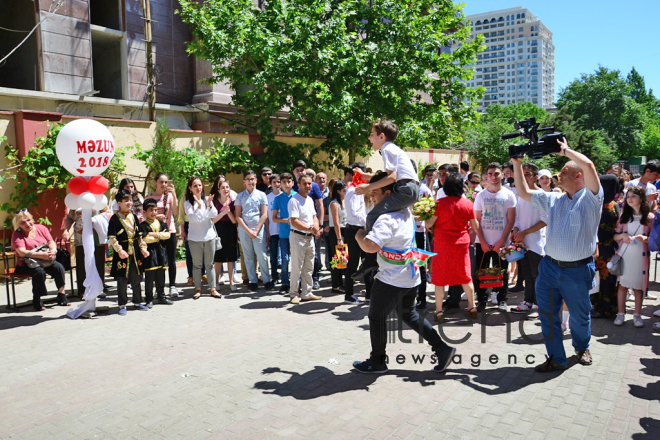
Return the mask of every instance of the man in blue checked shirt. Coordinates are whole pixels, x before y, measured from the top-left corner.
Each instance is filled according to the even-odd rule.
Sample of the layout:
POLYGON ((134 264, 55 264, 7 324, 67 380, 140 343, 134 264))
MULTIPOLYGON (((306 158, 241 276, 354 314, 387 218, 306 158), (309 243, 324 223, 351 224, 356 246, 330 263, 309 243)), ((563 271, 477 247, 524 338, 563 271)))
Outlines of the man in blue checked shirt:
POLYGON ((570 329, 573 343, 580 365, 592 365, 592 358, 588 348, 591 335, 589 290, 592 286, 595 270, 593 255, 596 249, 597 235, 604 195, 595 167, 592 161, 582 154, 570 149, 565 138, 560 143, 561 150, 558 154, 570 159, 560 172, 560 184, 567 193, 546 192, 539 190, 530 190, 523 174, 521 158, 513 158, 515 184, 520 198, 532 203, 533 208, 548 214, 548 223, 546 235, 545 256, 539 266, 539 273, 536 284, 536 290, 543 337, 549 357, 544 363, 535 367, 536 372, 551 372, 565 369, 567 364, 559 316, 562 300, 567 304, 570 314, 570 329))

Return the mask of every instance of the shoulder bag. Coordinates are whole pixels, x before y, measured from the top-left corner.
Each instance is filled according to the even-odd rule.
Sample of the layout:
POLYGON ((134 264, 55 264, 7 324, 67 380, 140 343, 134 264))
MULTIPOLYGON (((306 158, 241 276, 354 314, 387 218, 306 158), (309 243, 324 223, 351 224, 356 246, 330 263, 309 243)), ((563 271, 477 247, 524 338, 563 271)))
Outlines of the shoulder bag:
MULTIPOLYGON (((620 276, 624 273, 624 261, 623 256, 629 247, 627 245, 626 248, 618 259, 616 259, 616 255, 612 259, 608 265, 608 270, 611 275, 620 276)), ((635 232, 632 236, 636 235, 642 225, 640 224, 635 232)))
POLYGON ((35 252, 43 252, 49 250, 48 244, 45 243, 29 251, 23 258, 23 260, 28 267, 33 269, 39 267, 48 267, 54 264, 55 260, 44 260, 40 259, 30 258, 30 255, 35 252))

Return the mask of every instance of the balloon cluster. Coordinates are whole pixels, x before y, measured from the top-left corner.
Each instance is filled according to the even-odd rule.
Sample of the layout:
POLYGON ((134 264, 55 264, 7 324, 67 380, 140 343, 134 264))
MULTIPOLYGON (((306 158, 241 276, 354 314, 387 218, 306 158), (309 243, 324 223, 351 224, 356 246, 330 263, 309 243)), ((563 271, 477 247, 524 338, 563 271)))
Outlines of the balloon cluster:
POLYGON ((104 194, 107 190, 109 185, 107 179, 101 176, 86 177, 78 176, 73 178, 68 182, 67 186, 70 192, 65 199, 65 203, 68 208, 75 210, 81 208, 85 208, 99 210, 108 205, 108 199, 104 194))

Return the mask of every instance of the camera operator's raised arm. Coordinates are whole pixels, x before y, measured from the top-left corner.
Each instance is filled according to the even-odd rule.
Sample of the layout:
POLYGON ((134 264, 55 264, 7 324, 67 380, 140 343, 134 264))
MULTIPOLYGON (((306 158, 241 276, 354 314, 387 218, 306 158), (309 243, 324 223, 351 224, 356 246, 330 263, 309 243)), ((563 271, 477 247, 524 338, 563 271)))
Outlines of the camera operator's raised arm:
POLYGON ((515 186, 519 197, 528 202, 532 203, 532 194, 530 189, 523 174, 522 163, 522 158, 512 158, 511 159, 513 166, 515 186))
POLYGON ((594 164, 588 157, 574 150, 570 149, 566 140, 565 137, 561 140, 557 140, 562 150, 557 155, 562 155, 574 161, 582 171, 584 184, 593 194, 598 194, 600 186, 600 181, 594 164))

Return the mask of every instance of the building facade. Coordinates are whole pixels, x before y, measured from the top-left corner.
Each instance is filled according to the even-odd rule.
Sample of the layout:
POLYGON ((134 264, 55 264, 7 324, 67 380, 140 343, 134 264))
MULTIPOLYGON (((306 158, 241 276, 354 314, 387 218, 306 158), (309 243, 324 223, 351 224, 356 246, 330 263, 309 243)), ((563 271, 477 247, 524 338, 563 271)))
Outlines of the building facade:
POLYGON ((472 39, 482 34, 486 49, 478 55, 474 68, 474 78, 466 83, 472 87, 483 86, 487 90, 477 110, 482 111, 495 102, 502 105, 523 102, 531 102, 545 109, 553 107, 555 90, 554 77, 554 46, 552 42, 552 32, 535 16, 523 6, 472 15, 466 17, 470 23, 472 39))

